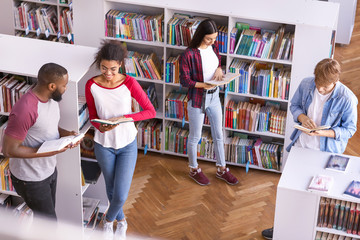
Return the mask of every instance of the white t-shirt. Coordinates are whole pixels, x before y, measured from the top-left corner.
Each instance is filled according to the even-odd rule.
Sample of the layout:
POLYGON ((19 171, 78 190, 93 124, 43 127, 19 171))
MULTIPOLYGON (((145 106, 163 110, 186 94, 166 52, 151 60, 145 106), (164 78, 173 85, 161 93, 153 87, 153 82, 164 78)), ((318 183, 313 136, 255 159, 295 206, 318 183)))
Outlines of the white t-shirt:
POLYGON ((203 78, 204 82, 210 81, 213 77, 216 70, 219 65, 219 60, 217 56, 214 51, 212 46, 209 46, 205 49, 201 49, 199 48, 202 61, 203 78))
MULTIPOLYGON (((329 93, 325 95, 320 94, 317 88, 315 88, 314 92, 314 96, 312 101, 309 107, 307 116, 315 122, 316 126, 321 126, 321 122, 323 111, 324 105, 329 98, 332 93, 332 91, 329 93)), ((299 137, 294 146, 313 149, 318 150, 320 150, 320 137, 318 136, 310 136, 305 133, 301 133, 299 137)))

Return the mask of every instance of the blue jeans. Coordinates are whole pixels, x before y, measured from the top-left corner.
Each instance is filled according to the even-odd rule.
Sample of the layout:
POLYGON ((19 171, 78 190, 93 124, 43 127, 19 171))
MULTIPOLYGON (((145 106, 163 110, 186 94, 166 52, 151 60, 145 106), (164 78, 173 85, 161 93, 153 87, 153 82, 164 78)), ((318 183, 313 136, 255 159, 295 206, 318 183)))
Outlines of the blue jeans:
MULTIPOLYGON (((216 159, 216 166, 226 166, 225 160, 223 135, 222 128, 222 111, 221 104, 219 96, 219 87, 213 94, 206 93, 204 109, 209 119, 211 127, 211 133, 213 140, 214 147, 216 159)), ((201 137, 203 124, 205 115, 201 108, 193 108, 191 105, 191 99, 188 104, 189 129, 188 146, 189 167, 194 168, 198 168, 197 157, 197 146, 201 137)))
POLYGON ((133 142, 124 147, 119 149, 107 148, 95 142, 94 152, 103 174, 105 181, 107 196, 110 204, 107 212, 106 219, 109 221, 120 220, 124 219, 123 206, 128 196, 136 163, 138 150, 137 147, 137 142, 136 137, 133 142))
POLYGON ((56 167, 54 173, 46 179, 39 181, 23 181, 17 178, 13 175, 11 175, 11 179, 14 187, 16 191, 24 200, 27 205, 33 212, 35 217, 45 217, 56 221, 57 219, 55 208, 55 203, 57 180, 57 172, 56 167))

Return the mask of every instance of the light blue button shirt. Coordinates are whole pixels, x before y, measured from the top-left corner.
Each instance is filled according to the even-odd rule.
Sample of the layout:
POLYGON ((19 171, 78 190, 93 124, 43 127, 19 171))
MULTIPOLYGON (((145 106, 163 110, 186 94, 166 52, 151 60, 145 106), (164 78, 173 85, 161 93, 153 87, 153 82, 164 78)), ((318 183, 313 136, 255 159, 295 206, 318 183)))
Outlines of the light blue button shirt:
MULTIPOLYGON (((326 125, 331 126, 331 128, 335 133, 335 138, 324 137, 320 137, 320 150, 335 153, 344 153, 349 138, 353 136, 356 131, 357 117, 357 106, 358 100, 351 90, 340 82, 337 82, 335 88, 323 108, 323 113, 321 121, 321 125, 326 125)), ((290 110, 293 116, 295 122, 300 124, 297 117, 302 113, 306 115, 313 98, 315 87, 316 89, 314 77, 309 78, 305 78, 300 84, 291 101, 290 110)), ((289 151, 301 134, 300 130, 295 129, 290 138, 292 141, 287 148, 287 151, 289 151)))

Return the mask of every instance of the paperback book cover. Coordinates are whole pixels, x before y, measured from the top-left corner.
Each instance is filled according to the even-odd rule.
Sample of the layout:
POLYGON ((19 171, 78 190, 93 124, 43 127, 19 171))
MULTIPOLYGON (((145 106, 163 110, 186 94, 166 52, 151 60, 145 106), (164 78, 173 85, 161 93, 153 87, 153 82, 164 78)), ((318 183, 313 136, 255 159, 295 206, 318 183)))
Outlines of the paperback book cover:
POLYGON ((332 185, 334 180, 332 176, 321 175, 317 175, 313 177, 309 185, 308 189, 309 191, 313 191, 327 193, 330 189, 332 185))
POLYGON ((357 181, 353 180, 347 188, 344 193, 344 194, 358 198, 360 198, 360 181, 357 181))
POLYGON ((350 158, 348 157, 337 155, 331 155, 327 163, 325 168, 329 170, 338 171, 338 172, 342 172, 344 173, 346 171, 350 158))

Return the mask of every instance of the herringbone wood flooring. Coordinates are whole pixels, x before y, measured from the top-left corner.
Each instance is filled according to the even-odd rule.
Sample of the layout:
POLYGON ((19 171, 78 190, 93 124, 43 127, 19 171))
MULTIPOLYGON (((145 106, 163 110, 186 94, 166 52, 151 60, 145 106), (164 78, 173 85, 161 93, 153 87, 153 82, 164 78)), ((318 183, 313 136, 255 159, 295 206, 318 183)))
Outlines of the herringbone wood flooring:
MULTIPOLYGON (((230 167, 233 174, 239 178, 239 184, 235 186, 229 186, 222 181, 215 178, 215 170, 214 163, 200 162, 201 167, 211 181, 211 185, 203 187, 196 184, 187 176, 188 169, 187 164, 187 159, 173 156, 149 153, 145 156, 140 152, 136 169, 128 201, 126 202, 125 211, 129 225, 128 234, 141 236, 146 238, 196 240, 221 239, 238 240, 262 239, 261 234, 262 230, 273 225, 275 207, 276 189, 280 174, 261 171, 251 170, 246 175, 244 168, 236 167, 230 167)), ((358 2, 356 22, 351 43, 347 46, 336 45, 335 57, 341 64, 343 72, 341 79, 358 97, 360 93, 360 4, 358 2)), ((360 135, 359 130, 350 141, 345 153, 351 155, 360 156, 360 135)))

